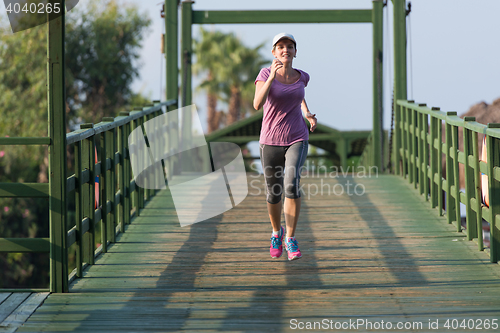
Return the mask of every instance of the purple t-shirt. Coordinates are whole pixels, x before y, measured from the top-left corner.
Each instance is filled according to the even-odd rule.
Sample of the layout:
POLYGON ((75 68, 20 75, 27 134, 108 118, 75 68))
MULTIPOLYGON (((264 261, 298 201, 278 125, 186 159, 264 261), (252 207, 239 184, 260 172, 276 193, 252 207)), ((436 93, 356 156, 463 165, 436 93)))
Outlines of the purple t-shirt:
MULTIPOLYGON (((280 146, 287 146, 299 141, 309 140, 308 128, 302 115, 301 108, 301 103, 305 96, 304 89, 307 85, 309 81, 309 74, 299 69, 301 76, 297 81, 291 84, 285 84, 281 83, 276 79, 272 82, 267 99, 263 107, 264 111, 261 133, 259 142, 262 144, 280 146)), ((268 67, 261 70, 255 81, 266 81, 270 75, 271 69, 268 67)))

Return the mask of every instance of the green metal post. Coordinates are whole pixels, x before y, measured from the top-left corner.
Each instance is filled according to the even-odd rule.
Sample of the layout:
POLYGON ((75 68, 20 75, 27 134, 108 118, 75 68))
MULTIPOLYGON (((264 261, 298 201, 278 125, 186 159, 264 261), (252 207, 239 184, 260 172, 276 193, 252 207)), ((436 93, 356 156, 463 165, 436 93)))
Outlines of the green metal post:
MULTIPOLYGON (((493 263, 497 263, 500 255, 500 234, 496 223, 498 214, 500 213, 500 182, 495 179, 495 171, 500 165, 500 152, 497 150, 500 148, 499 139, 488 135, 487 138, 487 157, 489 198, 489 207, 491 220, 490 223, 490 261, 493 263)), ((489 123, 487 128, 500 128, 500 124, 494 123, 489 123)))
POLYGON ((178 99, 178 46, 178 0, 165 0, 165 46, 166 68, 166 100, 178 99))
POLYGON ((407 126, 406 130, 407 140, 407 149, 408 153, 407 160, 408 176, 408 180, 410 184, 414 182, 414 168, 413 170, 414 162, 414 135, 413 137, 414 129, 414 125, 413 118, 414 110, 411 108, 405 108, 406 112, 406 122, 407 126))
POLYGON ((461 223, 460 204, 460 186, 459 173, 458 150, 459 145, 458 142, 458 127, 454 125, 451 126, 452 134, 452 153, 451 155, 453 163, 453 178, 454 190, 453 194, 455 198, 454 202, 455 206, 455 219, 457 223, 457 233, 462 231, 461 223))
MULTIPOLYGON (((50 244, 50 291, 59 293, 68 291, 67 229, 66 222, 66 136, 65 87, 65 65, 64 50, 65 16, 61 14, 57 19, 55 14, 48 14, 49 21, 48 26, 48 62, 47 66, 48 88, 48 112, 49 134, 51 141, 49 148, 49 176, 50 244)), ((60 2, 63 9, 65 5, 64 0, 60 2)))
MULTIPOLYGON (((149 201, 154 194, 154 189, 146 188, 147 189, 143 189, 143 190, 145 197, 145 201, 149 201)), ((154 118, 154 114, 148 114, 143 117, 143 123, 145 123, 154 118)), ((148 140, 154 141, 155 140, 154 136, 150 138, 148 136, 148 140)), ((152 105, 144 107, 143 110, 149 109, 152 105)), ((140 208, 144 208, 144 200, 143 198, 142 207, 140 208)), ((155 149, 158 147, 149 147, 149 149, 155 149)), ((156 131, 153 131, 154 135, 156 135, 156 131)), ((157 179, 155 174, 154 179, 157 179)), ((147 159, 150 156, 146 156, 147 159)), ((155 125, 157 124, 155 121, 155 125)), ((155 142, 159 142, 157 141, 155 141, 155 142)), ((154 155, 157 156, 159 155, 154 155)))
MULTIPOLYGON (((143 194, 140 187, 139 187, 136 182, 133 194, 131 193, 132 206, 134 206, 135 210, 136 216, 140 216, 140 204, 141 200, 140 199, 140 195, 143 194)), ((131 121, 131 132, 135 130, 137 128, 141 128, 141 125, 140 118, 136 119, 131 121)), ((138 160, 139 164, 139 169, 142 170, 144 169, 142 164, 140 163, 144 163, 144 159, 142 158, 138 160)))
MULTIPOLYGON (((406 0, 393 0, 394 50, 394 67, 395 71, 394 96, 395 100, 407 100, 407 65, 406 42, 406 0)), ((395 155, 394 158, 397 172, 399 175, 399 162, 401 158, 399 146, 400 142, 401 131, 397 130, 395 132, 395 138, 396 146, 393 151, 395 155)), ((399 124, 401 120, 398 116, 400 113, 399 111, 402 107, 396 104, 395 107, 395 128, 399 130, 399 124)))
MULTIPOLYGON (((179 0, 165 0, 165 25, 166 29, 165 40, 166 72, 166 99, 170 100, 174 99, 178 101, 179 89, 178 48, 178 8, 179 0)), ((169 151, 177 148, 178 140, 178 133, 177 128, 167 128, 168 137, 167 146, 169 151)), ((167 174, 180 174, 179 165, 174 157, 169 157, 167 165, 167 174)), ((175 110, 178 108, 179 103, 178 102, 174 105, 167 107, 167 112, 175 110)), ((173 123, 174 119, 170 118, 170 123, 173 123)), ((176 121, 174 125, 178 125, 176 121)))
POLYGON ((409 135, 410 148, 409 153, 410 151, 410 166, 409 168, 410 172, 410 176, 409 178, 414 185, 414 188, 416 188, 417 177, 416 170, 416 145, 417 147, 416 138, 416 123, 415 125, 417 111, 413 110, 414 109, 409 109, 408 117, 410 120, 410 126, 408 131, 409 135))
POLYGON ((340 159, 340 164, 343 171, 344 169, 344 172, 347 172, 347 157, 348 151, 347 143, 348 145, 347 139, 343 138, 342 138, 337 141, 338 146, 338 151, 340 159))
POLYGON ((403 106, 397 106, 396 113, 401 115, 400 119, 401 125, 401 143, 402 151, 401 155, 402 167, 402 176, 405 177, 409 176, 409 170, 408 172, 409 162, 409 154, 408 156, 409 148, 409 142, 408 133, 409 123, 407 115, 407 107, 403 106))
MULTIPOLYGON (((138 186, 137 182, 136 185, 136 191, 138 194, 137 212, 136 213, 138 217, 140 213, 140 210, 144 208, 145 202, 145 194, 147 190, 142 187, 138 186)), ((145 165, 149 158, 148 153, 148 149, 146 149, 142 152, 141 169, 142 170, 143 170, 145 165)), ((141 128, 143 132, 144 130, 145 116, 138 118, 136 123, 137 127, 135 128, 141 128)), ((143 108, 138 109, 141 111, 142 109, 143 108)))
POLYGON ((394 173, 398 175, 402 174, 404 178, 405 175, 403 171, 404 165, 404 157, 402 157, 401 151, 404 146, 403 142, 404 138, 404 132, 402 128, 403 124, 401 114, 402 107, 397 104, 394 96, 393 95, 394 111, 394 125, 393 144, 394 146, 392 150, 393 156, 389 157, 393 159, 394 173))
POLYGON ((100 135, 100 160, 101 172, 99 178, 99 184, 100 188, 99 191, 100 195, 101 213, 101 220, 100 224, 101 228, 101 238, 102 252, 105 253, 107 252, 107 242, 108 236, 107 231, 108 217, 106 213, 106 204, 108 200, 108 193, 107 189, 109 186, 109 180, 107 176, 106 167, 107 145, 107 139, 106 132, 102 132, 100 135))
POLYGON ((480 175, 479 152, 478 139, 478 135, 475 131, 472 135, 472 144, 474 167, 474 184, 475 210, 477 234, 478 248, 480 252, 484 250, 483 238, 482 221, 482 215, 481 188, 480 184, 481 180, 480 175))
MULTIPOLYGON (((106 132, 107 138, 107 159, 109 159, 111 163, 111 168, 107 171, 106 175, 108 179, 107 196, 110 203, 111 209, 108 214, 108 240, 113 244, 116 240, 116 228, 115 221, 117 221, 116 216, 117 211, 115 198, 116 192, 116 165, 115 161, 116 145, 116 127, 106 132)), ((104 120, 114 121, 114 117, 109 118, 104 120)))
MULTIPOLYGON (((124 176, 125 180, 124 187, 125 202, 124 206, 125 214, 125 224, 130 224, 131 222, 132 197, 130 185, 131 183, 131 173, 132 175, 130 160, 130 155, 128 142, 128 138, 132 131, 130 122, 124 125, 124 146, 125 144, 124 153, 124 176)), ((128 111, 126 115, 129 115, 128 111)))
POLYGON ((76 253, 75 257, 76 261, 76 276, 80 278, 82 275, 83 251, 83 238, 81 233, 82 229, 83 212, 83 208, 82 175, 83 168, 82 157, 82 141, 78 141, 75 145, 75 175, 77 179, 77 185, 75 191, 75 215, 76 219, 77 241, 76 253))
POLYGON ((383 41, 383 0, 373 0, 372 3, 373 7, 372 14, 373 47, 373 133, 372 148, 374 152, 374 165, 382 172, 384 168, 383 161, 383 129, 382 125, 383 121, 383 41))
MULTIPOLYGON (((475 179, 474 174, 475 173, 474 166, 470 166, 469 159, 473 153, 473 136, 476 137, 476 142, 477 144, 477 134, 471 130, 464 127, 463 131, 464 153, 465 157, 464 162, 465 190, 466 198, 466 224, 467 234, 468 240, 473 240, 471 239, 477 238, 477 229, 476 220, 477 222, 476 214, 472 208, 472 199, 476 197, 475 184, 479 184, 474 182, 475 179)), ((475 117, 465 117, 464 122, 475 121, 475 117)))
MULTIPOLYGON (((95 233, 94 222, 94 202, 92 199, 92 193, 95 191, 92 185, 95 181, 91 177, 95 177, 94 170, 94 165, 93 161, 95 160, 94 145, 94 136, 91 137, 87 138, 82 141, 82 169, 90 171, 89 172, 90 181, 81 185, 82 205, 83 218, 88 218, 90 222, 89 226, 89 230, 87 233, 80 235, 82 242, 82 261, 92 265, 94 258, 94 237, 95 233)), ((79 126, 82 129, 89 129, 93 128, 93 124, 83 124, 79 126)))
MULTIPOLYGON (((454 175, 453 156, 450 155, 450 151, 453 147, 453 125, 446 123, 445 128, 445 139, 446 137, 445 145, 446 149, 445 153, 446 167, 446 211, 448 223, 451 224, 456 218, 456 214, 455 210, 460 208, 455 206, 455 201, 453 198, 451 188, 455 181, 454 175)), ((455 112, 447 112, 447 116, 452 116, 458 114, 455 112)))
POLYGON ((424 192, 426 201, 430 200, 429 199, 429 181, 430 183, 429 176, 429 144, 428 140, 429 136, 429 120, 427 114, 422 114, 423 130, 422 129, 423 135, 423 172, 424 188, 424 192))
POLYGON ((417 157, 418 179, 418 186, 420 194, 423 195, 424 193, 424 186, 425 182, 424 175, 424 169, 423 164, 424 160, 423 155, 424 157, 423 150, 424 145, 423 122, 423 114, 416 112, 417 120, 417 150, 418 154, 417 157))
MULTIPOLYGON (((438 127, 439 119, 431 114, 430 135, 430 140, 429 144, 430 152, 430 171, 431 175, 430 184, 431 207, 434 208, 438 206, 438 196, 442 195, 438 190, 438 185, 436 182, 436 177, 439 176, 437 181, 441 182, 441 171, 438 167, 438 158, 442 158, 438 154, 438 150, 435 145, 441 142, 441 139, 438 140, 438 127)), ((439 108, 433 106, 432 111, 439 111, 439 108)))
MULTIPOLYGON (((169 144, 168 145, 169 151, 174 153, 178 152, 179 146, 180 137, 179 132, 179 116, 178 112, 174 108, 174 106, 169 106, 167 110, 170 112, 169 118, 168 139, 169 144)), ((170 175, 176 175, 180 174, 180 166, 178 154, 169 157, 170 175)))
POLYGON ((192 4, 195 2, 190 0, 186 0, 182 2, 182 8, 181 53, 181 59, 182 93, 181 106, 183 107, 191 104, 192 100, 191 64, 192 48, 192 4))
MULTIPOLYGON (((191 67, 192 45, 192 4, 195 2, 190 0, 186 0, 182 2, 182 15, 181 48, 181 73, 182 79, 181 102, 181 106, 184 107, 192 104, 192 85, 191 78, 192 74, 191 67)), ((190 112, 184 112, 182 116, 182 126, 180 142, 182 146, 189 146, 192 139, 191 131, 192 125, 192 116, 190 112)), ((193 162, 189 152, 184 153, 181 161, 179 161, 181 170, 189 170, 189 168, 193 162)))
MULTIPOLYGON (((122 221, 122 231, 126 230, 125 229, 125 225, 130 224, 131 197, 130 192, 130 167, 131 169, 128 147, 128 138, 131 132, 130 127, 130 123, 128 122, 121 127, 121 138, 122 142, 121 149, 121 159, 123 174, 120 178, 123 179, 123 188, 121 186, 123 211, 124 213, 122 221)), ((122 111, 118 115, 126 117, 130 115, 130 113, 126 111, 122 111)))
POLYGON ((117 170, 117 174, 118 188, 120 192, 120 201, 116 203, 118 208, 116 209, 117 215, 117 221, 120 225, 120 232, 123 233, 125 232, 125 212, 124 208, 125 198, 125 188, 124 165, 124 150, 125 145, 124 142, 126 138, 124 136, 124 126, 119 126, 117 134, 118 137, 117 146, 118 144, 119 162, 117 170))
POLYGON ((443 198, 443 167, 442 160, 443 162, 442 156, 443 150, 442 152, 443 142, 442 143, 443 130, 442 121, 439 119, 437 119, 437 142, 438 146, 437 153, 437 160, 438 182, 438 203, 439 215, 442 216, 443 214, 444 201, 443 198))

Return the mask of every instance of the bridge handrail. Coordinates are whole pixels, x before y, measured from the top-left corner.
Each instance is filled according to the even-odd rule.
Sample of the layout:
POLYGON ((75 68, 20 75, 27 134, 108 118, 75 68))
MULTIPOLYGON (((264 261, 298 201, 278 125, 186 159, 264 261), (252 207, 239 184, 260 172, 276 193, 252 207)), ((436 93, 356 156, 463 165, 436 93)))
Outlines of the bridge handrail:
POLYGON ((177 103, 176 99, 163 102, 158 102, 152 105, 147 106, 144 108, 140 108, 140 110, 133 110, 134 114, 127 116, 117 116, 113 122, 101 122, 97 124, 91 129, 81 129, 71 132, 66 135, 66 141, 67 145, 80 141, 93 135, 96 135, 108 130, 121 126, 134 120, 136 120, 149 114, 159 111, 163 107, 168 107, 176 104, 177 103))
MULTIPOLYGON (((154 117, 163 113, 165 108, 169 110, 177 107, 177 99, 163 102, 157 101, 129 112, 120 112, 119 117, 105 117, 99 124, 82 124, 81 128, 66 135, 66 147, 74 149, 74 157, 75 173, 65 178, 67 194, 75 193, 75 222, 73 227, 63 228, 67 233, 64 249, 65 253, 75 243, 76 268, 68 275, 67 285, 75 278, 82 276, 82 272, 85 267, 93 264, 96 256, 106 251, 109 244, 114 242, 116 235, 125 231, 125 227, 134 215, 138 215, 145 202, 155 194, 156 190, 138 188, 135 184, 128 159, 128 137, 131 131, 154 117), (100 195, 100 204, 96 208, 95 195, 96 177, 99 177, 100 195), (96 225, 101 227, 101 245, 97 248, 95 239, 96 225), (99 162, 95 160, 95 143, 98 136, 100 144, 99 162)), ((0 238, 0 253, 50 253, 51 244, 49 238, 0 238)), ((26 183, 2 183, 0 187, 0 194, 4 197, 48 197, 48 184, 26 183)), ((50 138, 2 138, 1 144, 15 145, 50 144, 50 138)), ((0 289, 0 291, 48 291, 47 289, 0 289)), ((63 272, 68 272, 68 255, 62 265, 63 272)), ((64 214, 68 214, 64 208, 64 214)))
POLYGON ((430 108, 425 104, 418 104, 413 101, 396 100, 393 159, 396 173, 406 178, 430 203, 432 208, 438 208, 440 215, 447 215, 448 223, 455 224, 458 232, 462 232, 460 204, 464 204, 466 208, 466 227, 467 239, 477 241, 479 251, 484 251, 482 218, 490 224, 490 246, 489 253, 491 262, 497 262, 500 256, 500 236, 497 222, 500 220, 500 124, 481 124, 475 121, 475 117, 459 118, 456 112, 444 112, 435 107, 430 108), (482 202, 481 174, 488 176, 489 207, 482 202), (487 158, 485 162, 480 160, 479 149, 480 135, 486 137, 487 158), (460 187, 461 174, 464 178, 464 191, 460 187), (459 131, 463 131, 463 140, 459 143, 459 131), (463 151, 459 150, 462 143, 463 151))

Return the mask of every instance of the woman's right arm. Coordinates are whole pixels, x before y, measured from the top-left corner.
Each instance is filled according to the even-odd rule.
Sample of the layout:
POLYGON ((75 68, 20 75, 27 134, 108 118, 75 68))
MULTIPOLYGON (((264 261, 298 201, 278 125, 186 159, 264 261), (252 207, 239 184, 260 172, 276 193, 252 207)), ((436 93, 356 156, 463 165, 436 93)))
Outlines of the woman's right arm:
POLYGON ((276 71, 284 65, 279 61, 280 60, 275 59, 272 64, 270 74, 266 81, 257 81, 256 86, 255 94, 253 104, 255 110, 260 110, 264 104, 266 100, 269 93, 272 82, 276 76, 276 71))

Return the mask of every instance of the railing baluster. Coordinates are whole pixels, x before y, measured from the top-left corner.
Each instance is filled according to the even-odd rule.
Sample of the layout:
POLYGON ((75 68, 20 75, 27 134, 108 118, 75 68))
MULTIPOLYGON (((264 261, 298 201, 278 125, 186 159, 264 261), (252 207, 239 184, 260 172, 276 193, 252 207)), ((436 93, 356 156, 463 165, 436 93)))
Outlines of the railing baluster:
MULTIPOLYGON (((440 176, 440 172, 438 172, 438 165, 437 161, 439 156, 436 148, 435 143, 437 139, 437 133, 438 119, 431 114, 430 119, 430 137, 431 139, 429 143, 430 151, 430 171, 431 175, 430 186, 430 193, 431 201, 430 199, 431 207, 433 208, 437 207, 438 203, 438 190, 436 180, 435 182, 436 174, 440 176)), ((435 110, 434 106, 431 110, 435 110)))
POLYGON ((410 184, 413 183, 413 163, 412 165, 413 159, 413 136, 411 132, 412 130, 413 125, 412 120, 412 109, 410 108, 406 108, 406 117, 408 126, 406 130, 407 132, 407 148, 408 154, 407 158, 408 172, 408 180, 410 184))
MULTIPOLYGON (((464 153, 465 157, 464 164, 465 189, 466 199, 466 224, 467 236, 468 240, 473 240, 471 239, 477 238, 476 214, 472 208, 472 199, 476 197, 474 178, 474 166, 471 166, 469 162, 469 157, 472 155, 473 149, 472 131, 470 129, 463 127, 463 135, 464 153)), ((475 117, 465 117, 464 122, 475 121, 475 117)), ((477 133, 476 136, 476 144, 477 142, 477 133)))
POLYGON ((409 164, 409 147, 408 149, 409 143, 409 132, 408 134, 409 124, 407 114, 407 108, 403 106, 401 107, 402 119, 402 133, 403 131, 402 139, 403 143, 402 144, 402 148, 403 173, 403 177, 409 177, 408 162, 409 164))
MULTIPOLYGON (((94 218, 95 212, 94 181, 95 177, 94 172, 95 167, 94 142, 94 136, 87 138, 82 141, 82 168, 89 170, 90 179, 89 183, 83 184, 82 188, 83 210, 83 216, 89 218, 89 231, 82 236, 83 249, 83 261, 90 265, 94 263, 95 238, 94 218)), ((93 124, 83 124, 79 127, 83 129, 89 129, 93 128, 93 124)))
MULTIPOLYGON (((108 137, 107 140, 107 159, 109 159, 111 163, 111 167, 108 171, 107 175, 108 181, 108 191, 107 196, 111 206, 111 210, 108 215, 108 238, 111 243, 115 243, 116 241, 117 206, 115 201, 116 193, 116 160, 115 162, 116 154, 116 135, 117 131, 115 127, 105 132, 108 137)), ((114 120, 114 118, 110 118, 114 120)))
MULTIPOLYGON (((500 167, 500 154, 499 150, 500 148, 499 139, 487 134, 487 155, 489 198, 489 208, 491 220, 490 223, 490 261, 495 264, 500 256, 500 238, 499 231, 496 224, 497 216, 500 212, 500 182, 495 179, 494 172, 495 168, 500 167)), ((487 128, 500 128, 500 124, 493 123, 489 123, 487 128)))
MULTIPOLYGON (((445 136, 445 141, 446 177, 446 212, 448 223, 451 224, 455 217, 455 211, 454 202, 452 198, 451 191, 451 187, 453 184, 454 179, 453 176, 453 163, 452 158, 450 155, 450 150, 452 147, 452 125, 446 122, 445 136)), ((457 113, 447 112, 447 116, 455 115, 457 113)))
MULTIPOLYGON (((145 200, 148 201, 154 194, 154 189, 146 188, 148 189, 144 189, 145 200)), ((152 138, 148 138, 150 143, 152 142, 157 142, 156 139, 156 127, 157 123, 155 122, 153 123, 155 129, 153 132, 153 136, 152 138)), ((155 117, 155 114, 148 114, 144 116, 143 124, 151 120, 155 117)), ((149 147, 151 154, 155 149, 156 151, 156 146, 151 147, 151 143, 149 147)), ((153 174, 154 179, 158 179, 156 173, 156 167, 153 174)), ((142 108, 145 109, 152 107, 154 105, 149 105, 142 108)), ((144 202, 144 197, 143 199, 141 208, 143 208, 144 202)), ((150 160, 150 156, 146 156, 147 160, 150 160)))
POLYGON ((451 157, 453 162, 453 175, 454 193, 455 201, 454 199, 455 207, 455 217, 457 224, 457 233, 462 231, 461 221, 460 198, 460 181, 459 168, 458 153, 459 149, 458 140, 458 127, 454 125, 451 126, 452 134, 452 153, 451 157))
POLYGON ((472 135, 472 145, 474 166, 474 188, 473 188, 475 200, 475 212, 476 222, 478 247, 479 251, 483 251, 484 249, 483 239, 482 218, 482 202, 481 185, 480 171, 479 156, 478 133, 474 132, 472 135))
POLYGON ((443 198, 443 163, 442 165, 443 157, 442 149, 443 143, 443 125, 441 119, 437 119, 437 131, 438 129, 437 137, 438 141, 437 158, 437 167, 439 176, 438 177, 438 203, 439 215, 442 216, 443 214, 444 201, 443 198))
POLYGON ((393 152, 394 150, 394 162, 393 167, 396 175, 400 175, 402 171, 400 167, 400 163, 402 163, 401 153, 400 150, 402 146, 402 131, 401 127, 402 123, 401 116, 401 111, 402 107, 397 104, 395 100, 393 100, 394 105, 393 105, 395 112, 394 136, 393 141, 394 147, 393 152))
MULTIPOLYGON (((136 183, 133 190, 133 193, 131 188, 131 205, 135 208, 135 212, 136 216, 140 216, 139 207, 139 189, 136 183)), ((130 131, 127 135, 127 138, 130 134, 130 133, 140 126, 139 121, 140 120, 136 119, 131 122, 131 126, 130 131)), ((142 157, 137 163, 138 163, 138 168, 143 171, 143 165, 141 164, 145 161, 142 157)), ((129 176, 131 176, 131 173, 129 173, 129 176)))
POLYGON ((130 161, 130 153, 128 143, 128 138, 132 130, 132 124, 129 122, 124 125, 124 130, 123 134, 124 136, 123 140, 124 148, 124 153, 123 157, 124 163, 123 170, 124 168, 123 174, 125 181, 124 188, 124 194, 125 198, 124 205, 125 213, 124 220, 125 224, 130 224, 130 218, 132 207, 132 195, 130 187, 131 177, 132 179, 131 173, 132 174, 131 170, 130 161))
POLYGON ((424 189, 426 180, 424 177, 424 153, 423 153, 425 138, 423 131, 424 126, 423 125, 423 114, 416 112, 416 116, 418 121, 417 124, 418 124, 417 128, 418 132, 418 169, 419 170, 418 177, 418 186, 420 194, 423 195, 424 193, 424 189))
POLYGON ((123 234, 125 231, 125 211, 124 207, 125 195, 125 188, 124 165, 125 144, 124 141, 125 138, 124 133, 124 125, 118 127, 117 132, 117 141, 119 156, 119 162, 117 170, 118 188, 120 192, 120 200, 117 204, 117 221, 120 225, 120 230, 123 234))
POLYGON ((102 132, 100 135, 100 156, 101 172, 99 181, 100 191, 101 215, 101 220, 100 224, 101 230, 101 244, 103 253, 107 253, 107 241, 108 237, 107 232, 107 226, 108 222, 107 209, 108 192, 107 190, 109 186, 109 179, 106 171, 107 145, 107 139, 106 132, 102 132))
POLYGON ((427 114, 422 114, 423 130, 423 142, 422 140, 423 152, 423 171, 422 175, 424 183, 424 189, 425 197, 426 201, 429 201, 429 185, 430 181, 429 176, 429 144, 428 140, 429 136, 429 120, 427 114))
POLYGON ((83 217, 83 200, 84 194, 82 191, 83 186, 82 181, 82 173, 83 169, 82 152, 82 141, 79 141, 74 145, 75 149, 74 153, 75 155, 75 174, 77 181, 75 192, 75 208, 76 228, 77 232, 76 253, 76 277, 82 277, 83 251, 82 223, 83 217))

